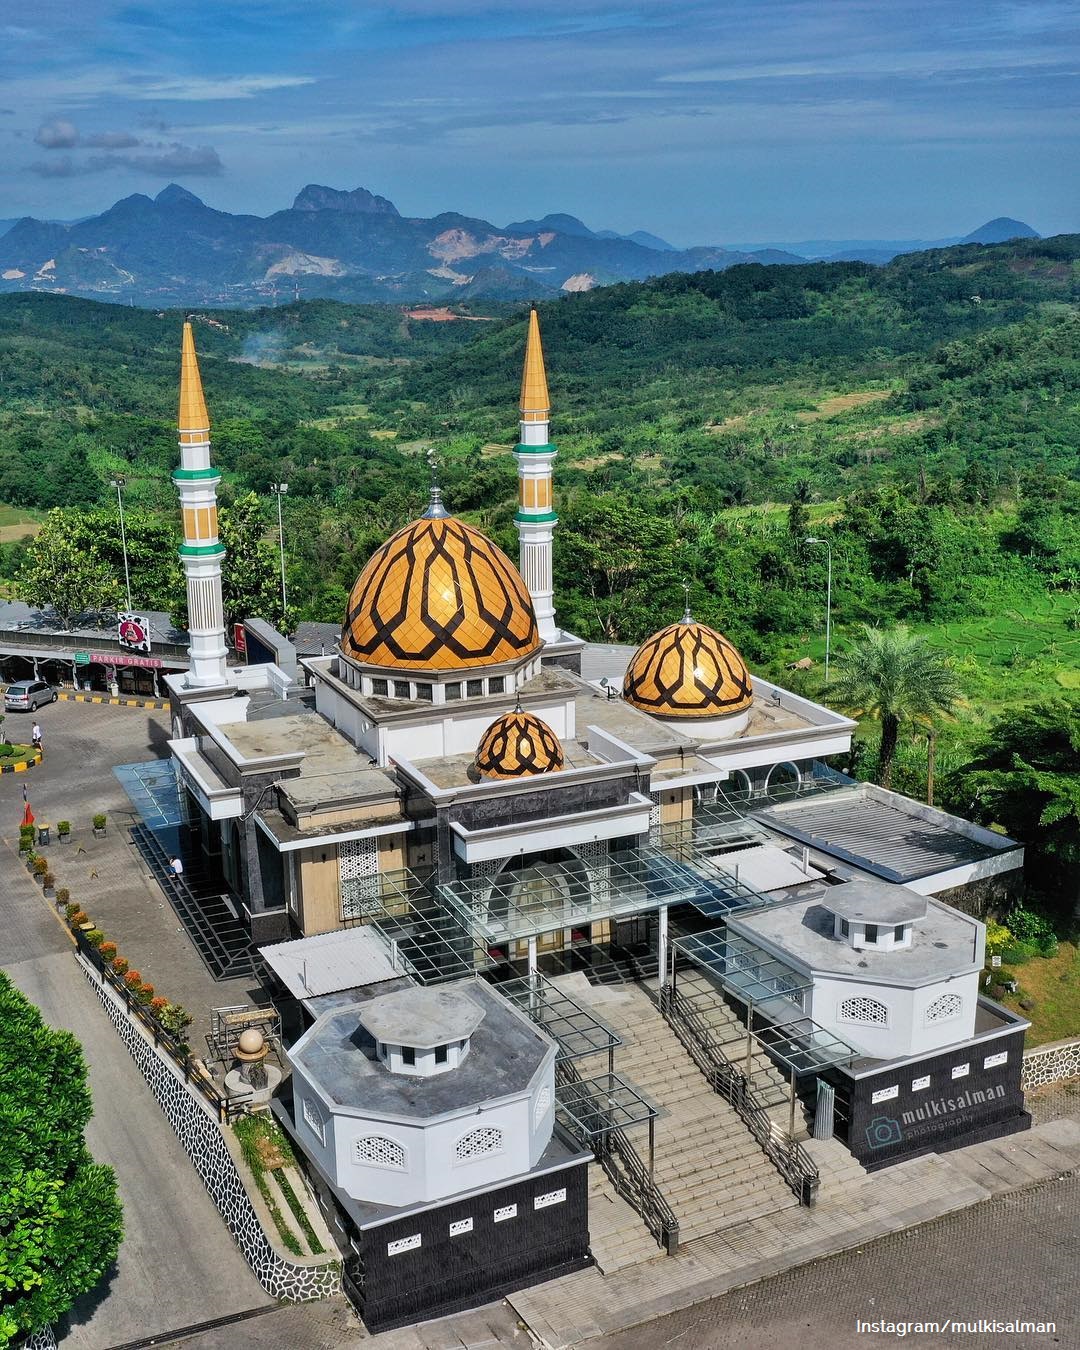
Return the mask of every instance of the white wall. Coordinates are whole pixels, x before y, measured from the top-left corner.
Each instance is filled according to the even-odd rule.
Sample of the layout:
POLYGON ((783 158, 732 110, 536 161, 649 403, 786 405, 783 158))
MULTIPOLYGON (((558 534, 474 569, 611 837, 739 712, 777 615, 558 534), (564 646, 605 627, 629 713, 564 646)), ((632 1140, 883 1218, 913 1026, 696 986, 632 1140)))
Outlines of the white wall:
POLYGON ((809 999, 808 1016, 869 1057, 888 1059, 920 1054, 938 1050, 969 1038, 974 1034, 979 972, 974 970, 968 974, 914 989, 856 980, 816 975, 809 999), (842 1002, 853 997, 865 997, 885 1005, 889 1012, 886 1026, 840 1020, 839 1009, 842 1002), (962 999, 962 1009, 958 1018, 926 1024, 925 1011, 942 994, 956 994, 962 999))

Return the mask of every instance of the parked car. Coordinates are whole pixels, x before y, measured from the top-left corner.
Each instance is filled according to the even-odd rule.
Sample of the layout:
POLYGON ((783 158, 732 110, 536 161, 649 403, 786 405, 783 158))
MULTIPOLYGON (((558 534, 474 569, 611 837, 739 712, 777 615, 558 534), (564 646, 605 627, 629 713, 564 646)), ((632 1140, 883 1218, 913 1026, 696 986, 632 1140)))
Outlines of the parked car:
POLYGON ((36 711, 41 705, 56 702, 58 695, 56 688, 46 682, 31 680, 22 680, 9 685, 6 691, 4 701, 6 710, 36 711))

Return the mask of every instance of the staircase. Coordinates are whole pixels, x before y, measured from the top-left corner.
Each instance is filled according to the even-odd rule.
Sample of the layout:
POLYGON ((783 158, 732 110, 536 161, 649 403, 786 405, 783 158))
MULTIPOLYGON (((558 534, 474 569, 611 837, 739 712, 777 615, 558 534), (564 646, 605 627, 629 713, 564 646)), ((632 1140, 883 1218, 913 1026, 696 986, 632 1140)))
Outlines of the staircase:
MULTIPOLYGON (((756 1217, 797 1206, 798 1201, 734 1110, 712 1089, 641 985, 595 986, 580 974, 556 978, 556 984, 615 1030, 625 1043, 616 1053, 616 1068, 653 1100, 662 1113, 655 1123, 655 1182, 678 1219, 681 1244, 756 1217)), ((593 1254, 606 1271, 605 1256, 617 1261, 626 1244, 626 1230, 614 1222, 608 1234, 596 1229, 593 1254)), ((641 1156, 647 1158, 647 1134, 644 1126, 635 1128, 631 1136, 641 1156)))

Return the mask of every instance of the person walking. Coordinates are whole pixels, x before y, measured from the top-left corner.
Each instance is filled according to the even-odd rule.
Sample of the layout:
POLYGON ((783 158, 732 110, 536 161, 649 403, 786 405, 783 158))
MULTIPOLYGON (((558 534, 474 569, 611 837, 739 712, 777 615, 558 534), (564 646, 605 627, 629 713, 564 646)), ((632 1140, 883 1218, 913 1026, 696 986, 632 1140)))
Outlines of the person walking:
POLYGON ((32 745, 34 749, 40 751, 42 748, 42 733, 40 725, 35 721, 32 727, 32 745))

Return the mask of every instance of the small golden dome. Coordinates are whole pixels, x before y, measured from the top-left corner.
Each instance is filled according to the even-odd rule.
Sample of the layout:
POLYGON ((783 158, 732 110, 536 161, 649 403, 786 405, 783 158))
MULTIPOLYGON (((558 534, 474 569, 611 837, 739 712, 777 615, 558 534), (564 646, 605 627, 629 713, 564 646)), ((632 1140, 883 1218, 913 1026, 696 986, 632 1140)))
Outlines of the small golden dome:
POLYGON ((398 531, 373 555, 357 579, 350 595, 341 641, 343 654, 363 663, 416 670, 453 670, 493 665, 525 658, 541 646, 532 600, 519 573, 504 553, 478 530, 445 514, 435 492, 429 514, 398 531))
POLYGON ((520 707, 500 717, 487 728, 478 745, 475 760, 476 768, 482 776, 490 778, 512 778, 558 771, 564 767, 564 753, 558 738, 549 726, 536 715, 523 711, 520 707))
POLYGON ((623 698, 645 712, 664 718, 704 719, 735 714, 749 708, 753 695, 751 677, 738 651, 723 635, 706 625, 693 621, 688 614, 680 621, 670 625, 646 640, 632 658, 624 676, 623 698))

